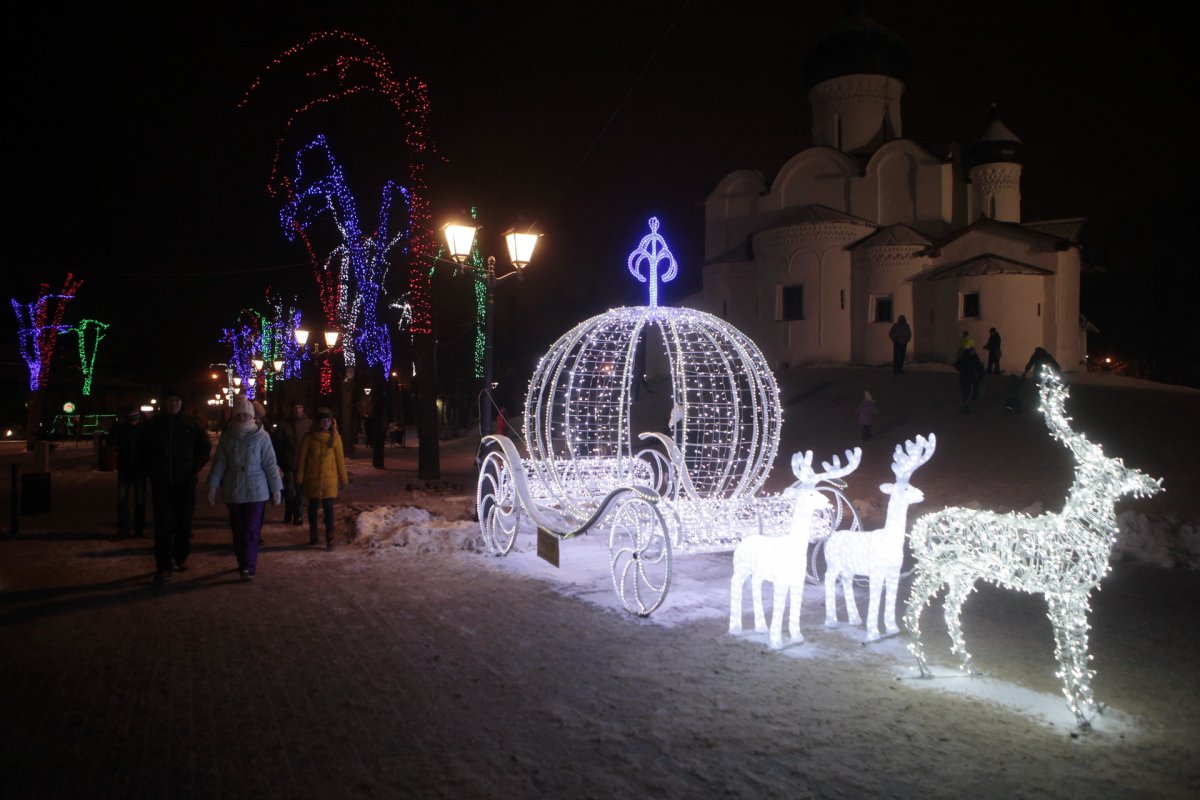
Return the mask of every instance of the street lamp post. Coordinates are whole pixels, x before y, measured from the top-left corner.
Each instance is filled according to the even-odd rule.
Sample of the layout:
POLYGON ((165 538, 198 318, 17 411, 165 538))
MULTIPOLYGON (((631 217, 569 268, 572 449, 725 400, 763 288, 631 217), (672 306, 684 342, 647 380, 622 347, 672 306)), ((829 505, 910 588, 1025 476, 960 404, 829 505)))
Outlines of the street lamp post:
POLYGON ((513 271, 500 276, 496 276, 494 256, 487 256, 486 265, 482 270, 467 263, 472 251, 478 227, 451 223, 443 228, 450 256, 466 272, 486 285, 485 316, 485 333, 483 391, 489 407, 481 408, 480 426, 482 435, 486 436, 493 433, 493 409, 498 408, 492 396, 493 376, 494 305, 496 284, 515 275, 520 281, 524 269, 530 262, 540 234, 531 231, 522 233, 510 228, 504 235, 513 271))
MULTIPOLYGON (((341 333, 335 330, 325 330, 323 334, 324 343, 323 347, 319 342, 309 342, 310 331, 304 328, 297 327, 294 332, 295 341, 301 349, 307 349, 313 356, 322 358, 324 363, 328 363, 331 354, 337 346, 341 333)), ((345 457, 353 457, 353 439, 347 437, 347 431, 343 429, 341 433, 345 457)), ((320 366, 316 377, 317 389, 313 397, 320 405, 321 387, 320 366)), ((346 412, 343 408, 343 419, 346 412)), ((343 423, 343 428, 347 427, 343 423)))

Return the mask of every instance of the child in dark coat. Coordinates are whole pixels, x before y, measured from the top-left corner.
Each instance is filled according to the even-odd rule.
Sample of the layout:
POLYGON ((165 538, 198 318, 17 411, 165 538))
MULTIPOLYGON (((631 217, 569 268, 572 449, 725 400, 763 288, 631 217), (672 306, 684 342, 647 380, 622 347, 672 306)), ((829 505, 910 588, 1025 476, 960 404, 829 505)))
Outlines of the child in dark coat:
POLYGON ((874 418, 878 411, 878 407, 869 391, 864 391, 864 397, 859 406, 856 412, 859 424, 862 426, 862 437, 863 441, 869 440, 872 435, 872 426, 874 418))

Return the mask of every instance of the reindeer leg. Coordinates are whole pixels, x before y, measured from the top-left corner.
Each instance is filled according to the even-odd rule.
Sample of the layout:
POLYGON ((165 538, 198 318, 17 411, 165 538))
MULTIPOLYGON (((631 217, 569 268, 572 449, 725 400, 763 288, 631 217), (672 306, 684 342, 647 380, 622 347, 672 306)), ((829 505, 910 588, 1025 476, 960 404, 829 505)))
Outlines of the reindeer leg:
POLYGON ((792 584, 788 592, 790 609, 789 622, 789 631, 793 643, 802 643, 804 639, 800 625, 800 618, 804 587, 804 575, 802 571, 799 583, 792 584))
POLYGON ((825 596, 825 624, 828 628, 837 624, 837 607, 836 592, 838 576, 835 566, 830 565, 827 560, 824 582, 825 596))
POLYGON ((841 580, 847 612, 848 623, 855 626, 862 624, 862 620, 859 611, 855 594, 853 569, 848 569, 841 575, 841 580))
POLYGON ((967 598, 973 591, 975 585, 956 581, 951 578, 947 582, 948 588, 943 611, 946 624, 951 640, 951 651, 960 657, 962 671, 971 674, 975 673, 971 657, 966 648, 961 626, 961 612, 967 598))
POLYGON ((735 571, 731 581, 730 604, 729 631, 732 634, 737 634, 741 632, 743 623, 742 616, 742 607, 745 576, 735 571))
POLYGON ((782 631, 788 590, 787 585, 780 580, 772 581, 773 597, 773 612, 770 622, 770 646, 775 649, 782 648, 782 631))
POLYGON ((751 575, 752 594, 754 609, 755 631, 761 633, 768 631, 762 598, 762 592, 763 578, 757 575, 751 575))
POLYGON ((880 639, 879 624, 878 620, 880 602, 883 589, 883 579, 881 575, 873 574, 869 576, 869 597, 868 616, 866 621, 867 641, 874 641, 880 639))
POLYGON ((898 585, 899 578, 898 574, 892 573, 885 579, 885 590, 887 595, 884 607, 885 621, 884 619, 885 629, 888 634, 893 634, 898 633, 899 629, 896 620, 896 612, 898 585))
POLYGON ((932 677, 920 638, 920 619, 923 612, 939 591, 942 581, 926 570, 922 564, 916 575, 904 617, 905 625, 912 637, 909 646, 910 653, 915 657, 922 677, 932 677))
POLYGON ((1059 665, 1058 676, 1062 684, 1063 692, 1080 728, 1087 731, 1091 726, 1089 718, 1096 713, 1096 706, 1090 683, 1093 672, 1088 667, 1088 629, 1086 596, 1074 595, 1052 595, 1047 592, 1046 596, 1050 618, 1054 627, 1055 639, 1055 655, 1059 665))

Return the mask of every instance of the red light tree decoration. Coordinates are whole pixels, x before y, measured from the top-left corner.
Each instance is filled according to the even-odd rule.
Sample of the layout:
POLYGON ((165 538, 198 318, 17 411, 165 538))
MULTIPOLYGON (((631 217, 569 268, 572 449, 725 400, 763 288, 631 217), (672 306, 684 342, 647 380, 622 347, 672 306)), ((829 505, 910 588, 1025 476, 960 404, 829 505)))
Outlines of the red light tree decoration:
POLYGON ((38 299, 28 304, 21 304, 14 297, 10 301, 20 324, 18 333, 21 353, 30 371, 30 390, 36 392, 45 388, 49 377, 51 360, 59 333, 67 332, 72 327, 63 325, 62 321, 66 306, 84 282, 74 279, 73 273, 69 272, 59 293, 51 293, 47 283, 40 284, 38 299))
MULTIPOLYGON (((267 189, 274 196, 281 192, 290 202, 293 189, 279 167, 286 140, 305 113, 333 105, 354 96, 377 95, 397 111, 404 127, 403 143, 407 153, 407 171, 404 182, 409 192, 410 231, 407 252, 407 305, 410 310, 408 329, 413 337, 419 434, 418 476, 423 479, 440 478, 435 391, 433 384, 432 319, 430 281, 426 265, 435 251, 435 237, 431 227, 425 168, 434 151, 428 132, 430 107, 427 84, 415 77, 399 80, 383 51, 362 36, 340 31, 321 31, 282 51, 251 83, 238 105, 245 108, 268 76, 301 59, 317 62, 303 71, 303 78, 317 88, 308 99, 291 109, 274 146, 267 189), (332 46, 333 55, 323 55, 332 46)), ((331 324, 338 293, 314 248, 297 222, 295 233, 305 244, 320 288, 323 311, 331 324)))

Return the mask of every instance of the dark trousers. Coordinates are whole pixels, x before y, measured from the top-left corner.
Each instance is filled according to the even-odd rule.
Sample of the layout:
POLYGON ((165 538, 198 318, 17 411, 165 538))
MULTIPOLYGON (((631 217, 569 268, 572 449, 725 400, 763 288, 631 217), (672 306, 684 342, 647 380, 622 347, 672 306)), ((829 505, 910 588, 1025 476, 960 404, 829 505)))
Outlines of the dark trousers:
POLYGON ((319 505, 323 510, 326 537, 327 541, 332 539, 334 530, 334 498, 308 498, 308 514, 310 530, 310 536, 315 542, 317 535, 317 510, 319 505))
POLYGON ((252 575, 256 574, 257 559, 266 501, 228 504, 228 508, 234 551, 239 571, 247 571, 252 575))
POLYGON ((893 369, 894 373, 898 374, 903 372, 903 367, 907 343, 893 343, 893 369))
POLYGON ((986 372, 998 374, 1000 373, 1000 355, 997 353, 989 351, 989 354, 986 368, 986 372))
POLYGON ((118 475, 118 494, 117 505, 118 537, 126 538, 130 535, 132 515, 132 528, 135 536, 140 537, 144 535, 146 516, 146 495, 147 479, 145 475, 136 473, 132 470, 119 470, 118 475))
POLYGON ((299 524, 303 518, 303 495, 297 486, 294 473, 284 473, 284 500, 285 508, 284 521, 299 524))
POLYGON ((172 572, 172 563, 183 564, 190 554, 191 523, 195 505, 195 480, 184 484, 169 484, 152 482, 152 495, 155 535, 155 551, 156 567, 159 572, 172 572))

